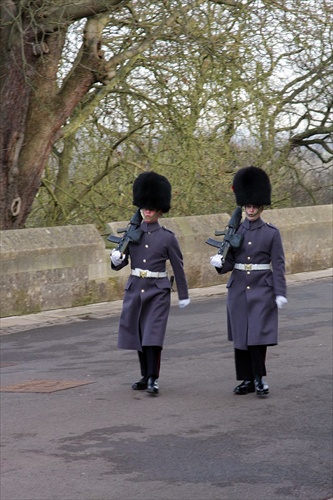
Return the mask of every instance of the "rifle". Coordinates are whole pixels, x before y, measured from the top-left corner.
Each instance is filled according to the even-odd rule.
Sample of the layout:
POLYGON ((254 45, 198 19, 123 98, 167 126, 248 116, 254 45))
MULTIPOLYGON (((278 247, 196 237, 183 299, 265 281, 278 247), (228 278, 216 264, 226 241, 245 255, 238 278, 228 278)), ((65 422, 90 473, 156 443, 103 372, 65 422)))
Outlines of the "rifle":
POLYGON ((241 207, 237 207, 233 212, 229 222, 224 231, 215 230, 215 236, 219 236, 224 235, 224 240, 220 241, 210 238, 205 242, 208 244, 215 247, 219 248, 218 254, 222 256, 222 265, 224 264, 228 252, 230 248, 236 249, 239 248, 243 240, 243 234, 235 234, 240 224, 242 216, 242 211, 241 207))
POLYGON ((108 236, 107 240, 118 244, 115 250, 119 250, 123 255, 125 252, 130 242, 137 244, 139 243, 142 236, 143 231, 140 227, 142 220, 142 218, 139 207, 132 217, 126 228, 121 228, 117 229, 117 233, 123 233, 125 234, 121 237, 112 234, 108 236))

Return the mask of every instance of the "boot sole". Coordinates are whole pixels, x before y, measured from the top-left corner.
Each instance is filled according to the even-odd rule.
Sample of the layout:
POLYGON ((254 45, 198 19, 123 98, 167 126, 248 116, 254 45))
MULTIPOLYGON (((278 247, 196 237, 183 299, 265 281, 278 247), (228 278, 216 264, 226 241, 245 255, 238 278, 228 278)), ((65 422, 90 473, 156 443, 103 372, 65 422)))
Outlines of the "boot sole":
POLYGON ((148 387, 147 392, 148 394, 152 396, 154 396, 158 395, 159 391, 155 389, 149 389, 148 387))

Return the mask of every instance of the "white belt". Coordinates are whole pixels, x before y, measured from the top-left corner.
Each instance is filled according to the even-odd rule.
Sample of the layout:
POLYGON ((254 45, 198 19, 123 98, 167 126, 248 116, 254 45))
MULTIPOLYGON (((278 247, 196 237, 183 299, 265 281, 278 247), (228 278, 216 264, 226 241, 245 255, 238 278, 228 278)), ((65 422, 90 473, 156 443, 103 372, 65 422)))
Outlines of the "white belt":
POLYGON ((142 278, 163 278, 168 276, 167 272, 152 272, 148 270, 143 270, 139 268, 136 268, 131 270, 131 275, 136 276, 142 278))
POLYGON ((246 271, 267 270, 271 269, 271 265, 269 264, 244 264, 236 263, 234 266, 235 269, 246 271))

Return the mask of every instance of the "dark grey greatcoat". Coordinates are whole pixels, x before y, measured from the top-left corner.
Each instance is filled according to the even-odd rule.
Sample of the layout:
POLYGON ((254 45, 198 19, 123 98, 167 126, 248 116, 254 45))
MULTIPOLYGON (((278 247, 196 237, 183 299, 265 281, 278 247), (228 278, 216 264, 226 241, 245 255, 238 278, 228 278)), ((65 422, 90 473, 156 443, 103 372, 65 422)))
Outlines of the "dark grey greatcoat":
MULTIPOLYGON (((130 349, 142 351, 142 346, 158 346, 163 347, 170 307, 171 284, 169 278, 142 278, 130 275, 126 285, 122 311, 120 318, 118 336, 118 347, 124 349, 130 349)), ((132 269, 138 268, 155 272, 162 272, 166 270, 166 260, 170 261, 176 281, 179 300, 188 299, 188 289, 183 266, 183 259, 179 244, 174 233, 162 226, 157 222, 148 223, 142 222, 141 227, 143 234, 139 244, 129 243, 129 253, 121 265, 116 267, 112 264, 112 269, 119 270, 128 264, 130 259, 132 269)))
POLYGON ((236 232, 245 235, 241 247, 236 250, 229 250, 223 269, 216 269, 221 275, 233 269, 227 284, 228 293, 227 304, 228 340, 233 341, 235 349, 247 350, 247 346, 260 345, 276 345, 278 341, 278 311, 275 301, 277 294, 286 297, 285 263, 284 252, 280 232, 276 227, 260 219, 251 222, 246 218, 236 232), (254 271, 237 270, 233 268, 235 263, 248 264, 271 264, 272 270, 254 271))

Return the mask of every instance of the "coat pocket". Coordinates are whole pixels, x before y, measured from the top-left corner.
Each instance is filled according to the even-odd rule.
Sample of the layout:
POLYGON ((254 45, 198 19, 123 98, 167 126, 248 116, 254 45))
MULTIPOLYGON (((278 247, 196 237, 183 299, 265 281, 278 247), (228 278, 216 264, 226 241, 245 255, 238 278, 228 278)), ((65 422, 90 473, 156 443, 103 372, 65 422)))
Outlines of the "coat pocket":
POLYGON ((265 281, 266 285, 273 288, 274 286, 273 276, 271 275, 267 277, 266 276, 265 281))
POLYGON ((231 288, 232 285, 234 281, 234 277, 232 276, 230 276, 226 285, 226 288, 231 288))
POLYGON ((167 278, 158 278, 160 279, 156 279, 155 284, 159 289, 171 289, 171 284, 169 279, 167 278))
POLYGON ((131 288, 132 282, 132 277, 130 276, 124 288, 125 291, 127 291, 131 288))

